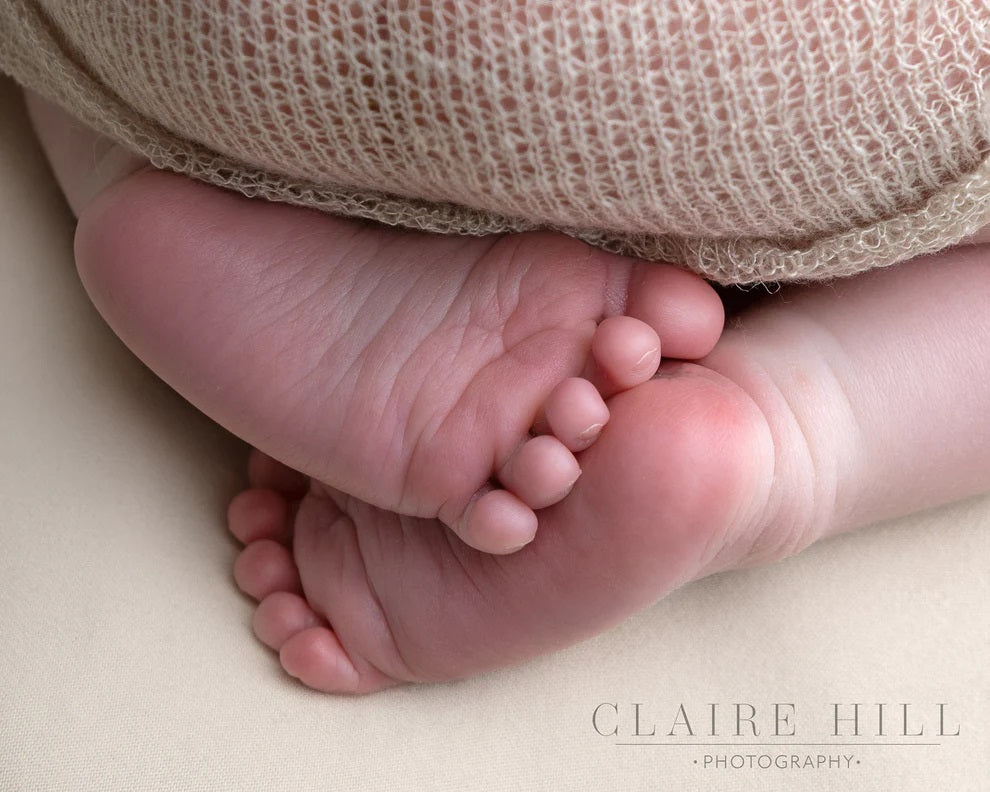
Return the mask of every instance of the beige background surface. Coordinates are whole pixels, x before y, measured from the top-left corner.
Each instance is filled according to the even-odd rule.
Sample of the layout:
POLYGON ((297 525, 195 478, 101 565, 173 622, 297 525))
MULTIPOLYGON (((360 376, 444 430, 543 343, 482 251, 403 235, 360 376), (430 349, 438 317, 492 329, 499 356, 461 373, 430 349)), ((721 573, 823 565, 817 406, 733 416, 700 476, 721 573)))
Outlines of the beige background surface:
POLYGON ((225 501, 241 484, 244 448, 177 398, 121 346, 90 307, 76 278, 71 257, 72 222, 32 137, 15 90, 0 82, 0 672, 0 790, 166 789, 461 789, 989 790, 990 774, 990 497, 831 540, 773 568, 728 574, 689 586, 608 634, 550 658, 466 682, 396 690, 359 700, 310 693, 280 673, 274 657, 250 636, 251 605, 233 586, 230 570, 236 549, 222 526, 225 501), (746 747, 745 742, 831 743, 831 704, 888 702, 886 737, 876 737, 876 707, 863 708, 862 737, 842 739, 853 746, 746 747), (759 756, 852 755, 851 768, 813 769, 705 768, 705 756, 759 756), (732 704, 755 705, 761 737, 733 737, 732 704), (618 705, 620 734, 604 738, 593 730, 592 713, 601 702, 618 705), (774 702, 794 703, 794 737, 768 738, 774 702), (682 703, 697 736, 666 736, 682 703), (900 737, 900 703, 910 703, 909 730, 924 724, 924 737, 900 737), (708 704, 720 703, 720 737, 706 737, 708 704), (633 737, 633 703, 642 703, 642 732, 656 724, 656 737, 633 737), (945 727, 959 737, 938 737, 937 702, 947 703, 945 727))

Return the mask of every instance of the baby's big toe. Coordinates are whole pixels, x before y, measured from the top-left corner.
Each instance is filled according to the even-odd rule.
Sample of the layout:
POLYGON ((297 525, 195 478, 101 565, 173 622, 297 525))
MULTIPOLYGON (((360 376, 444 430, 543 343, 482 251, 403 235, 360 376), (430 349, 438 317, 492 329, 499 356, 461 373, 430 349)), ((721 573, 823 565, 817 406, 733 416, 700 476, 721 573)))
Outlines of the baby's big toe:
POLYGON ((643 262, 637 264, 628 288, 628 298, 623 310, 626 315, 641 320, 654 329, 663 340, 665 357, 687 360, 701 359, 711 352, 722 332, 724 321, 724 310, 718 294, 700 277, 687 271, 668 265, 643 262))

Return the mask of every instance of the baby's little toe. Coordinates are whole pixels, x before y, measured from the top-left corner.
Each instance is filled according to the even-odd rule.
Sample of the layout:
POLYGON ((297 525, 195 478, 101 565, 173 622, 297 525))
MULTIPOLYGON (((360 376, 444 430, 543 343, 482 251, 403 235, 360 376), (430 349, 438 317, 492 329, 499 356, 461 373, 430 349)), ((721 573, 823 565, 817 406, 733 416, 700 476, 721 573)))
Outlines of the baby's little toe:
POLYGON ((648 381, 656 372, 661 359, 660 338, 655 330, 643 321, 627 316, 618 316, 605 319, 598 327, 592 340, 592 354, 595 366, 595 381, 605 398, 648 381))
POLYGON ((587 449, 594 442, 609 419, 610 414, 607 406, 599 391, 589 380, 575 377, 564 380, 550 394, 544 408, 546 426, 561 443, 574 453, 587 449))

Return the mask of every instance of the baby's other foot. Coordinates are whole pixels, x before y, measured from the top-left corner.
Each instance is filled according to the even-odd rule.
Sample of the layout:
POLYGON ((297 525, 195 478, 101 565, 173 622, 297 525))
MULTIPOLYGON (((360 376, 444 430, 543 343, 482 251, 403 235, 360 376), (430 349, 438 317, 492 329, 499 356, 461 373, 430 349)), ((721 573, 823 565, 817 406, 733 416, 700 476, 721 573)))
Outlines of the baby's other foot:
POLYGON ((234 498, 229 511, 229 528, 246 546, 235 564, 235 577, 242 590, 259 601, 253 624, 258 638, 278 652, 284 669, 311 687, 330 692, 369 692, 400 682, 452 679, 524 660, 599 632, 689 580, 744 562, 759 550, 770 515, 773 448, 766 422, 754 403, 730 381, 697 365, 665 365, 660 377, 612 398, 612 420, 597 443, 580 455, 584 473, 567 499, 540 513, 540 528, 534 541, 514 555, 494 556, 477 552, 457 540, 440 522, 391 514, 314 482, 304 495, 305 479, 255 452, 251 466, 251 489, 234 498))
POLYGON ((711 351, 722 328, 722 310, 717 296, 701 279, 676 269, 612 256, 557 234, 530 234, 497 238, 446 237, 399 230, 248 199, 169 174, 145 170, 123 179, 81 210, 76 249, 81 276, 100 312, 140 358, 194 404, 242 438, 315 479, 386 511, 444 522, 472 547, 506 553, 531 541, 538 523, 534 512, 564 499, 581 472, 573 453, 587 449, 608 419, 605 399, 649 380, 660 361, 660 338, 666 358, 697 358, 711 351))

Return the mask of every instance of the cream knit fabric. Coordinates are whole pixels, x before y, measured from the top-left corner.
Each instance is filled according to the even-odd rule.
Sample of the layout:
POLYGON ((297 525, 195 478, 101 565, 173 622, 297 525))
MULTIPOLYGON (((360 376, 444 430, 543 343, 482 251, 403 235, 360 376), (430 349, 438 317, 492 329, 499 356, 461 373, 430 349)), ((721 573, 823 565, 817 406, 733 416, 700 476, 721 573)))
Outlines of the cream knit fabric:
POLYGON ((551 226, 623 253, 675 261, 724 284, 848 275, 940 249, 990 221, 989 0, 428 0, 0 0, 0 68, 158 165, 249 194, 428 230, 477 234, 551 226))

